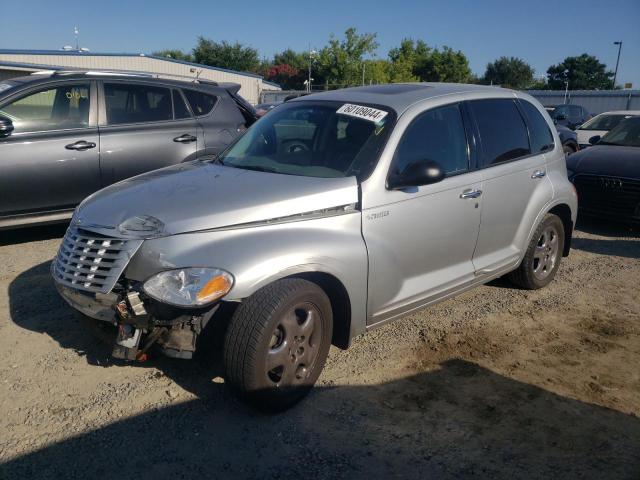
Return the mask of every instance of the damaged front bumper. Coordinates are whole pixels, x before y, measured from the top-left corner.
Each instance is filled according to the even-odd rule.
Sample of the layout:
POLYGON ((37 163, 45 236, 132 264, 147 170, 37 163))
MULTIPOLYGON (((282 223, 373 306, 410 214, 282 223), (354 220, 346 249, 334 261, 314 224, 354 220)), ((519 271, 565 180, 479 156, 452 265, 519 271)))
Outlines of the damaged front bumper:
POLYGON ((116 358, 128 360, 144 360, 150 348, 154 345, 160 346, 161 353, 174 358, 191 359, 195 351, 197 339, 204 327, 217 309, 219 304, 214 305, 206 310, 191 311, 179 309, 162 304, 141 294, 130 286, 118 285, 117 289, 108 293, 87 292, 70 288, 55 281, 56 288, 61 296, 71 307, 90 318, 111 323, 117 327, 118 331, 112 354, 116 358))

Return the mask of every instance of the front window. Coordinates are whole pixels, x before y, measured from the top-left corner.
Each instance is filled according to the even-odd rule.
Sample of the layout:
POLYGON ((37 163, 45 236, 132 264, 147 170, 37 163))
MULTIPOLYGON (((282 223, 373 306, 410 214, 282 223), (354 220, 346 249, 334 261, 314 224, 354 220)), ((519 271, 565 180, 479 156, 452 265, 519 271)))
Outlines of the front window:
POLYGON ((283 174, 328 178, 354 176, 360 179, 366 178, 376 164, 378 156, 393 125, 393 115, 391 111, 368 105, 353 105, 340 102, 316 102, 307 101, 285 104, 274 110, 250 128, 244 136, 227 150, 219 159, 221 163, 232 167, 283 174))
POLYGON ((579 130, 586 130, 590 131, 594 130, 599 131, 607 131, 611 130, 617 126, 620 122, 626 118, 632 117, 628 115, 623 115, 599 115, 590 120, 581 126, 579 130))
POLYGON ((632 117, 621 122, 618 126, 602 137, 602 138, 598 143, 598 145, 612 145, 619 146, 640 147, 640 117, 632 117))
POLYGON ((12 120, 14 127, 14 133, 36 132, 56 130, 82 128, 87 127, 89 122, 89 108, 90 104, 89 91, 89 84, 69 84, 57 87, 45 89, 18 99, 0 108, 0 115, 5 116, 12 120))

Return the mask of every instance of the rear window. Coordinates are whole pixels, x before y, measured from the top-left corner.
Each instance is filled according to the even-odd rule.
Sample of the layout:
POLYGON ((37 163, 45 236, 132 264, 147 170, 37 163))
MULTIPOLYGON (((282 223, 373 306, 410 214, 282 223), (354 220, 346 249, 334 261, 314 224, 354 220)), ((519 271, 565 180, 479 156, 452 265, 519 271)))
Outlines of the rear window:
POLYGON ((192 90, 183 90, 189 104, 193 112, 197 116, 203 116, 210 113, 217 102, 217 97, 215 96, 192 90))
POLYGON ((112 125, 117 124, 139 123, 172 120, 173 112, 171 90, 167 88, 145 85, 129 85, 117 83, 104 83, 107 122, 112 125))
POLYGON ((469 106, 477 123, 482 149, 481 166, 489 166, 512 160, 530 154, 528 134, 525 123, 516 106, 515 102, 510 99, 490 99, 488 100, 477 100, 469 102, 469 106))
POLYGON ((531 147, 532 153, 539 153, 553 149, 554 143, 553 136, 546 121, 536 107, 529 102, 521 99, 521 104, 528 120, 531 147))

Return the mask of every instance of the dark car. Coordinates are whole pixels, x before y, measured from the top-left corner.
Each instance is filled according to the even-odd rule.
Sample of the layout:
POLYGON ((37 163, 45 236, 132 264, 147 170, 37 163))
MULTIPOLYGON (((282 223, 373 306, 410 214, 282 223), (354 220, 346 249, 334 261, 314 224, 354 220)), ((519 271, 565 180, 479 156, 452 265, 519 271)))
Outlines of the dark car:
POLYGON ((255 111, 238 93, 240 86, 236 84, 218 84, 214 82, 160 79, 149 75, 132 75, 102 72, 59 71, 54 73, 38 74, 0 82, 0 229, 32 224, 55 222, 71 218, 74 207, 95 191, 126 178, 152 170, 190 160, 205 154, 217 154, 225 148, 256 119, 255 111))
POLYGON ((591 118, 592 116, 585 108, 579 105, 573 105, 564 104, 560 105, 546 106, 545 108, 549 113, 555 124, 557 124, 566 126, 571 129, 574 129, 591 118))
POLYGON ((579 213, 583 215, 603 217, 609 219, 640 222, 640 117, 633 117, 623 121, 598 141, 597 137, 593 139, 595 145, 567 158, 567 168, 569 177, 578 191, 579 199, 579 213))
POLYGON ((556 130, 560 138, 564 151, 567 156, 577 152, 580 148, 579 146, 576 132, 563 125, 555 124, 556 130))

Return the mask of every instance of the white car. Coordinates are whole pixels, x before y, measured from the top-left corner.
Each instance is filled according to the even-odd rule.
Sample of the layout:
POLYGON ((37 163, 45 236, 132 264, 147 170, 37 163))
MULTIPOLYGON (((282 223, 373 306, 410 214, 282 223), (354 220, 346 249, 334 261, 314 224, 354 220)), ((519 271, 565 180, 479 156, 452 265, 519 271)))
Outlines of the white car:
POLYGON ((591 145, 589 141, 593 136, 603 136, 616 126, 624 119, 635 116, 640 116, 640 110, 622 110, 620 111, 615 111, 605 112, 598 115, 589 120, 575 130, 577 134, 577 138, 580 148, 585 148, 591 145))

